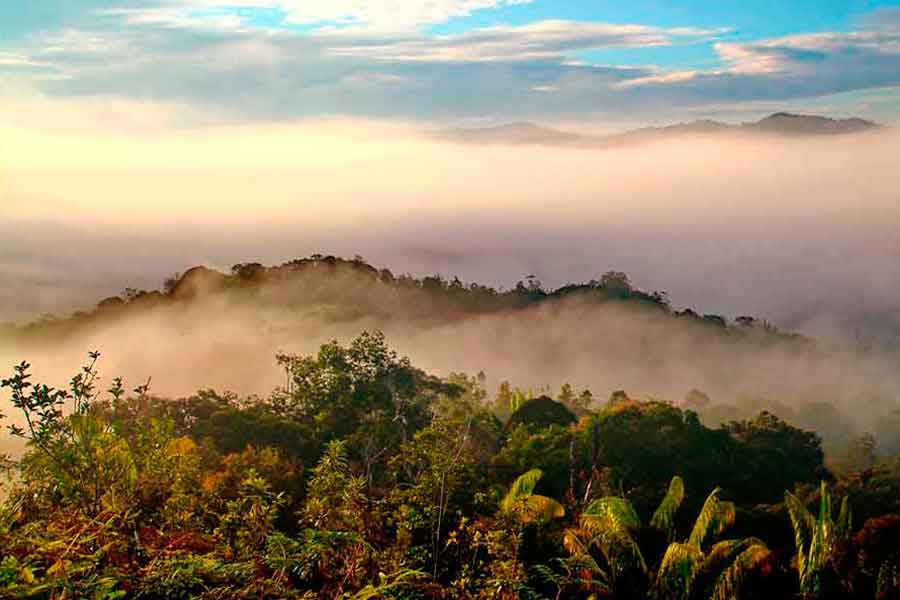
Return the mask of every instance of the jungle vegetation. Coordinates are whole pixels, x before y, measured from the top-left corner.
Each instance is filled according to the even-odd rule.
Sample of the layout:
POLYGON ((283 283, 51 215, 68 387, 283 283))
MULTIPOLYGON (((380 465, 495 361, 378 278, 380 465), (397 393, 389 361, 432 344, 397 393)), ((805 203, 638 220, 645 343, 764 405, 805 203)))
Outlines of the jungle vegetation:
MULTIPOLYGON (((827 459, 820 436, 767 412, 709 427, 694 410, 665 401, 635 399, 622 390, 605 399, 567 385, 554 394, 531 394, 506 383, 493 395, 480 375, 432 376, 395 352, 381 332, 371 330, 346 343, 328 342, 315 354, 274 356, 286 373, 286 383, 262 398, 205 390, 184 398, 157 398, 149 381, 133 387, 101 375, 101 355, 92 353, 63 390, 33 380, 29 363, 20 363, 1 379, 7 436, 25 444, 21 453, 3 458, 5 473, 0 510, 0 598, 148 598, 533 599, 879 599, 900 598, 900 460, 875 453, 872 437, 857 439, 839 460, 827 459)), ((235 278, 254 277, 256 266, 237 270, 235 278)), ((690 400, 703 405, 699 390, 690 400)))

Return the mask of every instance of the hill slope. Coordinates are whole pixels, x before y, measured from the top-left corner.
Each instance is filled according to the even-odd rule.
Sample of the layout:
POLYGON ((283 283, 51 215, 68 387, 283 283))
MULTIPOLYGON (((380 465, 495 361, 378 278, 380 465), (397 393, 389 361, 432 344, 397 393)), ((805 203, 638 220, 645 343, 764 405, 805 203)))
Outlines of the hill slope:
POLYGON ((465 128, 444 130, 436 134, 438 138, 459 143, 568 146, 583 147, 606 147, 673 138, 688 135, 711 135, 727 133, 768 134, 795 136, 821 136, 859 133, 881 129, 879 124, 859 118, 837 119, 813 115, 803 115, 782 112, 773 114, 758 121, 739 124, 729 124, 712 120, 701 120, 660 127, 648 127, 611 135, 584 135, 540 126, 532 123, 522 122, 483 128, 465 128))

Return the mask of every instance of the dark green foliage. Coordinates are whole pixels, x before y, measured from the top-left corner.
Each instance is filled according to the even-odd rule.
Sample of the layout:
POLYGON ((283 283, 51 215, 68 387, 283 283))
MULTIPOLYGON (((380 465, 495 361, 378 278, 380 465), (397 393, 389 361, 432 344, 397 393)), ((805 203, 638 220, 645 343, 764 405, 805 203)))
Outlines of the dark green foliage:
POLYGON ((735 491, 743 496, 760 501, 772 501, 768 494, 780 490, 791 490, 796 482, 817 480, 828 475, 824 467, 824 455, 821 445, 821 439, 816 433, 795 428, 770 413, 763 412, 755 419, 731 423, 724 428, 741 445, 736 464, 742 465, 743 469, 735 484, 735 491), (779 465, 774 470, 771 465, 779 465))
POLYGON ((508 422, 508 429, 521 424, 540 429, 554 425, 565 427, 575 421, 575 415, 565 405, 546 396, 540 396, 526 401, 513 413, 508 422))

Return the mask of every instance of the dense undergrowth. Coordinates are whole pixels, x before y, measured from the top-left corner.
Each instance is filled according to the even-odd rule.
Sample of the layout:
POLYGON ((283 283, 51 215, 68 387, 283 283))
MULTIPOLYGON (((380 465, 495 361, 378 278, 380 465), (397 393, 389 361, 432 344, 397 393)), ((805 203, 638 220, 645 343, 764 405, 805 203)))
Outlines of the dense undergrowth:
POLYGON ((565 386, 554 399, 504 386, 490 398, 481 378, 457 374, 440 380, 395 354, 378 332, 363 334, 347 346, 329 342, 315 355, 279 355, 288 383, 265 397, 239 397, 207 390, 185 399, 155 398, 148 383, 128 391, 122 381, 100 379, 96 353, 63 391, 31 381, 28 363, 19 364, 1 386, 10 402, 8 434, 27 442, 23 455, 5 459, 8 474, 0 516, 0 598, 592 598, 898 598, 900 575, 900 462, 876 455, 869 439, 861 439, 839 458, 826 457, 818 434, 797 428, 768 412, 710 429, 696 413, 662 401, 638 401, 619 391, 603 401, 565 386))

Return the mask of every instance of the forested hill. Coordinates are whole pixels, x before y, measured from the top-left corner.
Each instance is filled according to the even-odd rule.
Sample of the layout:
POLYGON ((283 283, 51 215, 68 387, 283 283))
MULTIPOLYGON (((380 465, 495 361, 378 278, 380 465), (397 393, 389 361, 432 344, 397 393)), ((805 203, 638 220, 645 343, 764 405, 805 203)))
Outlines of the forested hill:
POLYGON ((733 318, 671 308, 665 293, 636 290, 624 273, 607 272, 594 281, 547 290, 532 277, 505 291, 436 276, 416 278, 373 267, 362 260, 317 255, 269 267, 254 263, 237 264, 226 274, 200 266, 167 279, 159 291, 128 289, 120 296, 104 299, 93 310, 0 331, 0 360, 11 365, 27 357, 60 384, 68 374, 63 368, 91 349, 102 349, 112 371, 134 381, 153 377, 160 393, 184 396, 204 386, 262 395, 283 381, 283 371, 273 358, 280 352, 309 352, 332 339, 349 340, 366 330, 382 330, 402 352, 433 373, 486 373, 485 386, 493 392, 505 381, 537 394, 568 384, 602 398, 622 388, 635 397, 703 404, 695 409, 712 425, 770 410, 800 425, 816 429, 831 443, 842 446, 862 432, 892 431, 900 393, 897 358, 846 347, 828 346, 795 334, 781 332, 763 320, 744 315, 733 318))
POLYGON ((23 326, 5 325, 3 332, 8 335, 66 334, 110 320, 136 315, 154 308, 225 296, 236 302, 248 302, 260 307, 274 305, 296 309, 313 306, 329 306, 324 316, 338 321, 361 316, 382 316, 435 322, 557 303, 562 300, 577 300, 595 304, 612 303, 629 309, 653 311, 737 337, 767 338, 771 342, 811 343, 797 334, 781 332, 766 321, 749 316, 738 316, 731 322, 723 315, 701 313, 689 308, 674 311, 665 292, 640 290, 633 286, 625 273, 610 270, 597 279, 581 283, 571 283, 555 289, 546 289, 535 277, 528 277, 506 290, 435 275, 417 278, 407 274, 396 275, 386 268, 378 269, 360 258, 348 259, 332 256, 314 255, 308 258, 296 259, 277 266, 267 266, 253 262, 235 264, 227 274, 202 266, 195 267, 166 279, 160 290, 125 289, 121 295, 101 300, 94 309, 61 318, 51 315, 23 326))

